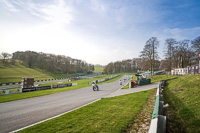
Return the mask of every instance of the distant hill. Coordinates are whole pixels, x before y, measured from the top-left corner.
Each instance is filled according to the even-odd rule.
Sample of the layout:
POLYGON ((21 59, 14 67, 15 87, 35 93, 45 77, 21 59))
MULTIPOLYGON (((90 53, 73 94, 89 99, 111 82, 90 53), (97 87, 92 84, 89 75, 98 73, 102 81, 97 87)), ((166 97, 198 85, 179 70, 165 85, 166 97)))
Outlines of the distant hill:
POLYGON ((104 67, 103 66, 95 65, 95 70, 93 71, 98 72, 103 72, 104 67))
POLYGON ((22 77, 34 77, 34 80, 40 80, 56 78, 65 77, 66 77, 70 75, 60 74, 54 74, 38 69, 27 68, 26 66, 22 65, 22 62, 17 60, 13 66, 7 59, 7 63, 3 63, 3 60, 0 60, 0 84, 8 83, 19 82, 22 80, 22 77))

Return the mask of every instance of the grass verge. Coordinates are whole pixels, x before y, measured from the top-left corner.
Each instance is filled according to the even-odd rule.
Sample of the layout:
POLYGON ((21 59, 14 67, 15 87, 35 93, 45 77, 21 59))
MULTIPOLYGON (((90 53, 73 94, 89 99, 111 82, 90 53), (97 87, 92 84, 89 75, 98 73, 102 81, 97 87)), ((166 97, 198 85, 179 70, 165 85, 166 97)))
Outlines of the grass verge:
POLYGON ((172 132, 177 133, 181 132, 183 133, 187 132, 188 133, 195 133, 200 132, 200 75, 185 75, 187 76, 182 76, 176 79, 169 81, 168 80, 167 86, 164 90, 164 95, 163 93, 164 98, 164 102, 169 104, 169 107, 165 109, 165 114, 167 117, 167 128, 168 132, 172 132))
POLYGON ((151 79, 151 83, 157 82, 161 82, 159 81, 162 80, 170 79, 178 77, 179 76, 169 75, 157 75, 150 77, 151 79))
POLYGON ((137 115, 132 126, 128 131, 127 133, 147 133, 149 130, 152 117, 152 115, 154 108, 156 97, 156 89, 154 89, 151 94, 147 102, 143 107, 139 114, 137 114, 137 115))
POLYGON ((95 66, 95 70, 93 71, 98 72, 103 72, 104 67, 102 66, 95 66))
POLYGON ((50 79, 54 78, 53 77, 48 75, 48 74, 40 72, 40 71, 34 69, 28 68, 21 66, 23 67, 12 67, 0 68, 0 84, 6 83, 21 82, 23 76, 24 77, 34 77, 35 80, 50 79))
MULTIPOLYGON (((79 84, 76 86, 67 87, 63 88, 52 89, 46 90, 37 91, 22 93, 15 94, 5 95, 0 96, 0 103, 12 101, 23 99, 34 97, 40 96, 47 95, 60 92, 72 90, 86 87, 91 86, 92 82, 91 81, 97 80, 109 77, 112 75, 103 75, 103 76, 96 78, 91 79, 87 79, 79 80, 71 82, 70 83, 71 83, 75 82, 79 84)), ((105 83, 107 83, 115 81, 122 77, 124 75, 120 75, 120 76, 113 79, 109 80, 105 82, 100 83, 100 84, 105 83)), ((54 83, 44 84, 43 86, 51 85, 55 84, 60 84, 56 82, 54 83)), ((59 83, 62 84, 64 84, 65 82, 62 82, 64 83, 59 83)), ((69 83, 70 82, 68 82, 65 83, 69 83)))
POLYGON ((114 97, 112 98, 104 98, 99 101, 96 102, 79 109, 66 114, 59 117, 42 123, 26 129, 19 132, 25 133, 27 132, 32 133, 41 132, 39 133, 46 132, 57 132, 61 133, 76 132, 85 132, 89 133, 98 132, 111 132, 118 133, 125 132, 132 124, 136 115, 140 112, 141 109, 145 104, 154 89, 150 90, 126 95, 114 97))
MULTIPOLYGON (((47 79, 62 78, 73 77, 78 75, 74 74, 55 74, 48 72, 47 71, 36 68, 29 68, 23 65, 22 61, 17 60, 15 64, 14 65, 6 63, 7 64, 2 63, 2 61, 0 58, 0 84, 10 83, 21 82, 23 76, 24 77, 34 77, 35 80, 43 80, 47 79)), ((10 62, 10 60, 5 61, 8 62, 10 62)))

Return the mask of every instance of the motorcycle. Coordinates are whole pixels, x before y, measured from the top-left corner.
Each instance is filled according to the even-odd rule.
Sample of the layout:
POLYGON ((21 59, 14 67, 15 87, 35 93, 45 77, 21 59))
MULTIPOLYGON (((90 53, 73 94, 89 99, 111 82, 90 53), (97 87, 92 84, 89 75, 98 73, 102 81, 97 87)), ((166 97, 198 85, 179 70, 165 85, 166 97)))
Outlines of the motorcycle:
POLYGON ((94 85, 96 86, 93 86, 93 91, 99 91, 99 89, 98 85, 94 85))

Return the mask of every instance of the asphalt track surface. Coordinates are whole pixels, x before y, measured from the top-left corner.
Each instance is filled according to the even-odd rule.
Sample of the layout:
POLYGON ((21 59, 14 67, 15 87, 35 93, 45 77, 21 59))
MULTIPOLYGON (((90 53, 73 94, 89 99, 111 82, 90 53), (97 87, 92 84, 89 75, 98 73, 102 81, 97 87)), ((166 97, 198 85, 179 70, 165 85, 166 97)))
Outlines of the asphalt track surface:
MULTIPOLYGON (((93 91, 91 87, 82 88, 80 89, 63 92, 58 93, 44 96, 37 97, 26 99, 9 102, 4 103, 0 103, 0 133, 5 133, 13 131, 27 126, 38 122, 63 113, 74 109, 83 105, 104 97, 109 97, 113 95, 113 96, 120 95, 119 89, 123 86, 119 85, 119 80, 116 81, 111 83, 106 83, 99 85, 100 91, 93 91)), ((147 87, 144 90, 155 88, 158 84, 154 84, 149 87, 147 87)), ((127 76, 125 76, 121 79, 127 78, 127 76)), ((133 93, 134 91, 130 92, 127 92, 129 93, 133 93)))

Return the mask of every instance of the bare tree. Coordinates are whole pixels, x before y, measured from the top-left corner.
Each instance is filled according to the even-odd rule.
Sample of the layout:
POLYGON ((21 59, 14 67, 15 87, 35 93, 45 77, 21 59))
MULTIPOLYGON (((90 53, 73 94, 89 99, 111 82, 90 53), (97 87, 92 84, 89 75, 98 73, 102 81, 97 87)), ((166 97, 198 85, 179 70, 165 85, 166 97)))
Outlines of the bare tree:
POLYGON ((4 52, 1 53, 1 54, 3 58, 3 63, 5 63, 5 60, 9 58, 10 56, 11 58, 11 54, 4 52))
POLYGON ((180 59, 179 63, 181 64, 179 66, 183 68, 184 67, 190 66, 191 64, 191 60, 194 56, 194 53, 191 47, 191 43, 190 42, 192 41, 188 40, 183 40, 179 42, 179 47, 178 45, 179 49, 178 54, 180 59))
POLYGON ((175 47, 177 43, 177 41, 175 39, 171 38, 165 40, 165 44, 167 48, 168 49, 164 52, 165 54, 166 59, 170 61, 168 61, 169 64, 167 68, 168 71, 172 71, 171 70, 173 66, 173 59, 175 52, 175 47))
POLYGON ((159 45, 159 42, 156 37, 152 37, 148 40, 147 40, 146 44, 143 49, 143 51, 141 51, 141 53, 140 57, 142 57, 142 58, 147 60, 148 62, 148 64, 150 64, 151 75, 155 74, 154 73, 154 69, 156 61, 155 63, 155 60, 159 58, 158 54, 157 49, 159 45))
POLYGON ((199 55, 200 51, 200 36, 196 38, 190 43, 192 43, 192 47, 196 53, 197 52, 199 55))
POLYGON ((196 58, 197 57, 199 63, 200 57, 199 58, 200 50, 200 36, 196 38, 190 43, 192 43, 192 47, 195 53, 196 58))

